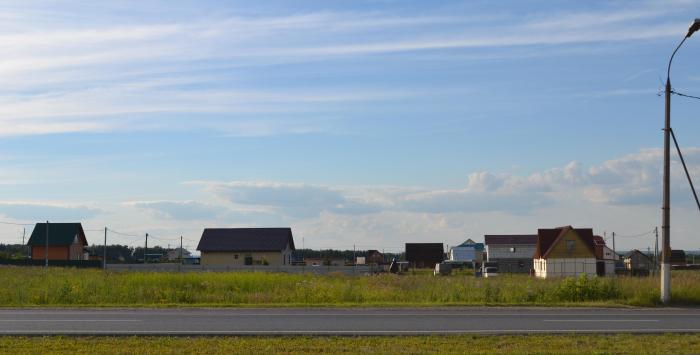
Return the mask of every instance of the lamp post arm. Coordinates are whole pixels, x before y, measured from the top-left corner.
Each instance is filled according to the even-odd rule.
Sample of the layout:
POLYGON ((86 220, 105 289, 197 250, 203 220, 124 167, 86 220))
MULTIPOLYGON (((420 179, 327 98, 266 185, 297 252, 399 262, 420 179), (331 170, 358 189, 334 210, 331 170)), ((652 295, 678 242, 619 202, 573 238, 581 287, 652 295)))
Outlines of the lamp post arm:
POLYGON ((684 43, 688 37, 687 36, 683 38, 683 39, 678 45, 673 52, 670 58, 667 69, 667 83, 671 82, 670 81, 670 73, 672 62, 677 52, 684 43))

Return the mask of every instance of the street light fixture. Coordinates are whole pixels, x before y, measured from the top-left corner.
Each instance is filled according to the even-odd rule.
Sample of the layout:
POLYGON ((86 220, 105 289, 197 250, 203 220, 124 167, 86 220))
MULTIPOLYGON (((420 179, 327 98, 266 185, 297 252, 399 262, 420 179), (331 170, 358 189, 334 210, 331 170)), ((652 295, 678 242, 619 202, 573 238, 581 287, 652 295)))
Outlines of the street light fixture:
POLYGON ((670 136, 671 132, 670 121, 670 110, 672 90, 670 80, 670 70, 673 59, 676 53, 687 39, 691 37, 696 31, 700 30, 700 19, 696 18, 690 26, 686 35, 676 48, 670 58, 667 70, 667 78, 665 90, 665 116, 664 139, 664 155, 663 178, 663 195, 662 218, 662 233, 661 274, 661 301, 667 304, 670 300, 670 259, 671 255, 670 238, 670 136))

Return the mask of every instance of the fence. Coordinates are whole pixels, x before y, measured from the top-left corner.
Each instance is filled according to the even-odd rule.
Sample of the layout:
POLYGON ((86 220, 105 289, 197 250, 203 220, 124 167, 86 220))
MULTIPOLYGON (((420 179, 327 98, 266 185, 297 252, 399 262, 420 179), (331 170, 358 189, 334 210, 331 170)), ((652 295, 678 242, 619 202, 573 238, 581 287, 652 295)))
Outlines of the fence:
MULTIPOLYGON (((103 263, 99 260, 48 260, 48 266, 63 267, 93 268, 101 268, 103 263)), ((0 259, 0 265, 27 266, 45 266, 46 263, 45 260, 33 259, 0 259)))
POLYGON ((573 258, 569 259, 535 259, 533 265, 535 276, 542 277, 559 277, 576 276, 582 274, 586 274, 590 276, 612 276, 616 274, 615 262, 612 260, 593 260, 581 258, 573 258))
POLYGON ((272 272, 283 273, 306 274, 321 274, 342 273, 348 275, 358 274, 357 275, 376 273, 384 271, 382 266, 368 265, 346 266, 268 266, 258 265, 238 266, 216 265, 185 265, 169 263, 153 263, 151 264, 107 264, 106 268, 109 270, 120 271, 159 272, 272 272))

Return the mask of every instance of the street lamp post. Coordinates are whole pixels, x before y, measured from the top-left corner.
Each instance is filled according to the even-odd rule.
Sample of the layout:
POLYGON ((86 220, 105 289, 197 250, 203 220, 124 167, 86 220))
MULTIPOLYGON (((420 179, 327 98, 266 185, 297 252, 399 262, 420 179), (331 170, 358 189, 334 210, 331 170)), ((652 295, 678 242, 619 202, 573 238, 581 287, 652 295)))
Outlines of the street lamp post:
POLYGON ((661 301, 667 304, 670 300, 670 259, 671 255, 670 238, 670 135, 671 131, 670 120, 670 110, 672 89, 670 81, 670 70, 673 59, 676 53, 687 39, 691 37, 693 33, 700 29, 700 19, 695 19, 691 25, 686 35, 676 48, 669 60, 667 71, 667 79, 665 89, 665 116, 664 139, 664 155, 663 178, 663 195, 662 218, 662 227, 661 280, 661 301))

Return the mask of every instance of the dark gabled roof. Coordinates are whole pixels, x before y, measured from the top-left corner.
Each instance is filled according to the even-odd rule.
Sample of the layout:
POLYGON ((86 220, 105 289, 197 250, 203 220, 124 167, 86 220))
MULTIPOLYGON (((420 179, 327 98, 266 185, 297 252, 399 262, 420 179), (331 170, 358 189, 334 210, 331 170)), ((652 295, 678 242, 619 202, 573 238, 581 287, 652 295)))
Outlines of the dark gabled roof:
POLYGON ((670 261, 674 262, 675 261, 680 261, 685 262, 686 260, 686 254, 684 250, 671 250, 671 254, 670 261))
POLYGON ((535 259, 546 258, 558 239, 562 238, 568 231, 573 230, 584 242, 593 254, 595 254, 594 239, 592 229, 588 228, 574 228, 570 226, 565 226, 552 229, 538 229, 536 249, 533 258, 535 259))
POLYGON ((291 228, 208 228, 203 231, 202 236, 197 247, 198 251, 226 251, 249 252, 282 251, 289 245, 290 249, 295 250, 291 228))
POLYGON ((537 235, 484 235, 485 245, 507 245, 511 244, 516 245, 535 245, 537 242, 537 235))
MULTIPOLYGON (((77 234, 83 245, 88 245, 81 223, 49 223, 49 246, 63 246, 72 245, 77 234)), ((34 228, 32 233, 26 245, 35 246, 45 246, 46 242, 46 223, 37 223, 34 228)))
POLYGON ((634 254, 638 254, 642 256, 647 259, 651 260, 651 258, 646 254, 642 252, 637 249, 633 249, 624 255, 624 258, 629 258, 634 254))

